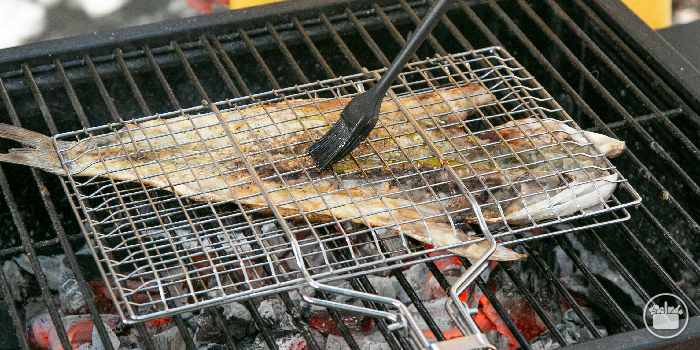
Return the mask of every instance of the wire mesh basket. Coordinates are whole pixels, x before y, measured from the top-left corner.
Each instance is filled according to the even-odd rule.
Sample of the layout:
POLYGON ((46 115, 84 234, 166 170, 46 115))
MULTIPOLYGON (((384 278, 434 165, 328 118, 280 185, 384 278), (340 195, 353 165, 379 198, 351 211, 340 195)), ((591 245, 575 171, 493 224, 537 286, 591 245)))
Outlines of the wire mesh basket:
MULTIPOLYGON (((305 154, 308 147, 327 131, 351 97, 372 85, 381 72, 368 72, 249 96, 160 115, 58 135, 54 139, 62 165, 68 174, 67 188, 105 279, 124 320, 142 321, 222 303, 298 288, 305 283, 302 270, 318 281, 329 281, 413 264, 430 259, 429 253, 442 249, 477 259, 484 251, 484 238, 470 229, 481 212, 493 236, 507 244, 629 219, 625 208, 642 200, 605 156, 620 153, 624 143, 581 130, 531 75, 501 48, 494 47, 412 63, 386 97, 377 127, 357 150, 329 170, 319 171, 305 154), (455 173, 479 204, 479 210, 474 209, 454 182, 455 173), (302 257, 295 257, 290 240, 278 219, 284 222, 301 249, 302 257), (593 224, 578 220, 595 216, 593 224), (540 235, 530 234, 541 227, 540 235)), ((524 256, 501 246, 492 257, 507 260, 524 256)))

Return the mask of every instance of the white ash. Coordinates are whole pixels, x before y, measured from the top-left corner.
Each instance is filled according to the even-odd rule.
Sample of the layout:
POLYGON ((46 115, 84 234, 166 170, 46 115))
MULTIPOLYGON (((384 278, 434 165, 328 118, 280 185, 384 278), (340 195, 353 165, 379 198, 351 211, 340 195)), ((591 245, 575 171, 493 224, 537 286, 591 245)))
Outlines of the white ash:
POLYGON ((140 345, 141 336, 136 328, 131 328, 127 333, 123 333, 119 338, 120 343, 122 348, 119 350, 126 348, 135 350, 139 348, 141 344, 140 345))
MULTIPOLYGON (((583 338, 578 341, 583 341, 590 340, 595 338, 593 335, 576 313, 572 309, 568 309, 564 314, 563 319, 565 324, 571 328, 576 329, 578 333, 580 333, 581 338, 583 338)), ((591 308, 583 307, 581 309, 588 318, 591 321, 602 336, 607 336, 608 333, 606 328, 604 326, 598 325, 599 319, 596 313, 591 309, 591 308)))
MULTIPOLYGON (((274 340, 278 348, 274 350, 299 350, 308 348, 306 341, 300 332, 296 331, 286 331, 272 330, 271 335, 274 340)), ((262 335, 263 334, 258 334, 255 338, 240 343, 239 349, 244 350, 269 350, 269 348, 262 335)))
MULTIPOLYGON (((93 327, 91 338, 92 342, 92 346, 93 350, 105 350, 106 348, 100 339, 97 327, 93 327)), ((108 325, 103 323, 105 329, 113 349, 119 349, 120 345, 120 341, 119 338, 112 330, 108 325)))
POLYGON ((41 297, 34 297, 27 299, 25 304, 23 308, 24 309, 25 319, 30 320, 38 316, 47 312, 48 310, 47 305, 41 297))
POLYGON ((420 300, 430 300, 430 295, 427 282, 430 276, 430 272, 428 268, 425 264, 417 264, 407 269, 404 273, 409 285, 415 289, 416 294, 420 300))
POLYGON ((296 330, 296 327, 294 326, 292 317, 286 311, 285 306, 281 300, 274 298, 276 299, 267 299, 261 302, 258 308, 260 315, 267 323, 275 328, 283 330, 296 330))
POLYGON ((504 334, 495 330, 488 330, 485 334, 490 344, 496 347, 497 350, 510 350, 510 340, 507 335, 504 334))
MULTIPOLYGON (((562 347, 552 335, 551 331, 547 330, 540 335, 530 340, 529 343, 532 350, 549 350, 558 349, 562 347)), ((574 344, 580 342, 580 334, 573 328, 567 326, 563 324, 556 325, 556 327, 559 332, 568 344, 574 344)))
POLYGON ((319 331, 314 329, 310 329, 311 336, 318 346, 319 349, 325 349, 326 345, 326 339, 324 335, 319 331))
POLYGON ((60 303, 62 310, 67 314, 73 314, 77 313, 82 310, 84 310, 87 306, 85 299, 82 293, 79 288, 78 282, 74 279, 68 279, 63 283, 59 289, 59 293, 60 303))
MULTIPOLYGON (((309 311, 310 305, 307 301, 304 300, 300 292, 296 290, 293 290, 288 292, 289 297, 296 308, 303 314, 309 311)), ((307 286, 303 287, 306 292, 309 296, 315 296, 315 290, 311 287, 307 286)))
MULTIPOLYGON (((353 337, 360 349, 367 350, 388 350, 392 348, 389 345, 381 332, 377 330, 369 333, 354 333, 353 337)), ((333 335, 329 335, 326 341, 325 350, 345 350, 350 348, 342 336, 333 335)))
POLYGON ((153 336, 153 343, 155 347, 155 350, 186 350, 186 346, 185 342, 180 333, 178 327, 174 327, 153 336))
POLYGON ((275 337, 275 342, 279 350, 297 350, 304 349, 308 348, 306 340, 303 336, 299 331, 292 331, 286 332, 283 335, 275 337))
POLYGON ((377 295, 378 295, 394 299, 397 299, 397 290, 392 282, 392 278, 395 280, 396 279, 392 277, 384 277, 372 275, 368 275, 367 278, 372 286, 375 290, 377 295))
MULTIPOLYGON (((61 264, 66 255, 60 253, 59 255, 45 256, 41 255, 37 257, 41 268, 48 282, 48 287, 52 290, 58 290, 61 284, 61 264)), ((35 274, 31 266, 28 256, 26 254, 22 254, 12 258, 23 269, 31 274, 35 274)))
POLYGON ((197 324, 196 327, 196 331, 194 334, 194 339, 196 343, 202 344, 206 344, 213 343, 220 340, 221 335, 221 331, 216 325, 214 320, 214 316, 209 312, 204 311, 195 317, 194 318, 197 324))
POLYGON ((249 311, 243 305, 238 302, 231 302, 221 306, 222 310, 222 316, 226 319, 236 318, 248 322, 252 322, 252 317, 249 311))
MULTIPOLYGON (((445 305, 447 298, 441 298, 432 300, 424 301, 423 304, 425 308, 431 316, 440 330, 444 333, 453 333, 456 329, 456 325, 447 312, 445 305)), ((413 318, 415 319, 418 326, 423 332, 430 331, 430 329, 425 321, 412 303, 408 308, 413 318)))
POLYGON ((30 294, 30 283, 28 278, 24 274, 16 262, 12 260, 8 260, 3 263, 3 271, 9 285, 11 293, 15 301, 22 301, 27 299, 30 294))

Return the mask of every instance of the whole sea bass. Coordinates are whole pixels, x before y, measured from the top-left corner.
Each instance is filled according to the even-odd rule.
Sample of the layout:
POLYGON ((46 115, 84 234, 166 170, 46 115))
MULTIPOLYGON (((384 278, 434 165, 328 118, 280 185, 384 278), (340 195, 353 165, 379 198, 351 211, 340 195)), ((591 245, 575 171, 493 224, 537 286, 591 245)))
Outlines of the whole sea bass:
MULTIPOLYGON (((349 98, 319 99, 293 99, 221 112, 226 124, 261 179, 267 193, 283 215, 298 215, 301 211, 311 221, 347 220, 375 227, 383 227, 437 247, 452 245, 475 239, 456 228, 449 214, 459 213, 471 222, 475 219, 467 202, 425 143, 392 100, 383 101, 378 126, 353 154, 333 167, 334 171, 319 171, 305 150, 336 121, 349 98)), ((589 140, 607 157, 618 156, 624 148, 624 142, 591 132, 580 132, 554 119, 524 119, 495 126, 495 131, 474 134, 462 127, 461 122, 483 105, 490 104, 494 97, 479 85, 474 84, 401 97, 400 102, 427 134, 477 199, 488 222, 528 223, 572 215, 583 209, 599 206, 608 199, 616 187, 617 176, 607 171, 603 156, 594 150, 589 140)), ((110 177, 116 181, 131 181, 173 192, 196 201, 223 202, 236 198, 243 205, 255 208, 269 208, 215 114, 211 113, 128 123, 113 133, 90 137, 73 142, 57 140, 58 154, 49 137, 21 128, 0 123, 0 136, 17 141, 32 148, 13 149, 0 156, 0 161, 33 166, 61 176, 110 177)), ((486 241, 450 249, 454 254, 477 259, 487 248, 486 241)), ((525 256, 500 245, 490 259, 515 260, 525 256)))

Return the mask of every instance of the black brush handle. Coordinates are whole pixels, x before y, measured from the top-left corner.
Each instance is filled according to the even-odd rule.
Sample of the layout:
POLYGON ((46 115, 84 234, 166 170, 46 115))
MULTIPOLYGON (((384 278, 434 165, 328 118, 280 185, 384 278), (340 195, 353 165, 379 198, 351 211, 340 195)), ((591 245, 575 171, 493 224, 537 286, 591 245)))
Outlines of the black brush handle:
POLYGON ((439 20, 448 10, 448 3, 452 0, 437 0, 431 7, 419 25, 409 39, 380 80, 371 90, 375 90, 375 94, 381 95, 380 102, 393 82, 409 61, 426 38, 431 32, 439 20))

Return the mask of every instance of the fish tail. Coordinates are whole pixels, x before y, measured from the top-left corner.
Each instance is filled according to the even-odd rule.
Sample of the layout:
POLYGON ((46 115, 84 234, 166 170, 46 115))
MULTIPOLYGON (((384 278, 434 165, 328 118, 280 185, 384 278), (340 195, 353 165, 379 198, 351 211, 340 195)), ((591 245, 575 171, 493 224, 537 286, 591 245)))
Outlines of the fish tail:
POLYGON ((4 138, 16 141, 32 148, 10 149, 8 154, 0 154, 0 162, 4 162, 35 167, 54 174, 61 175, 65 175, 65 172, 58 159, 50 138, 51 137, 22 128, 6 124, 0 123, 0 138, 4 138))

